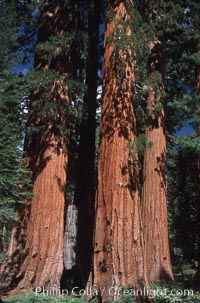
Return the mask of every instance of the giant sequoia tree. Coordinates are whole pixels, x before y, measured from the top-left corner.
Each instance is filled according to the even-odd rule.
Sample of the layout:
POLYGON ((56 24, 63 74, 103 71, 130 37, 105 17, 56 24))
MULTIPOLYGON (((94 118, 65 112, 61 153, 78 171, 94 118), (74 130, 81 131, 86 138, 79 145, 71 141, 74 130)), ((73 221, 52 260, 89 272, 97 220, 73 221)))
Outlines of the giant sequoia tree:
POLYGON ((109 294, 109 288, 112 287, 118 289, 122 286, 141 288, 147 284, 146 280, 143 256, 143 246, 141 232, 141 222, 139 206, 139 200, 137 155, 132 153, 128 146, 130 141, 134 142, 136 134, 136 119, 134 111, 133 96, 133 83, 135 79, 134 71, 136 63, 131 28, 134 23, 130 16, 130 11, 133 10, 134 5, 132 1, 107 1, 106 14, 105 47, 103 69, 103 98, 102 115, 100 129, 100 135, 101 139, 99 155, 98 172, 98 186, 96 206, 96 221, 94 243, 94 279, 93 284, 99 291, 102 296, 104 301, 112 298, 117 299, 117 294, 109 294))
MULTIPOLYGON (((191 161, 194 154, 199 155, 198 137, 200 132, 194 112, 198 112, 196 102, 200 93, 199 62, 199 36, 195 1, 106 0, 106 24, 104 46, 103 79, 103 100, 101 116, 98 170, 98 186, 95 201, 95 170, 96 100, 98 81, 99 17, 100 1, 54 0, 36 1, 37 9, 31 13, 25 4, 33 1, 12 1, 8 4, 1 0, 0 22, 4 30, 0 37, 3 45, 0 51, 0 89, 2 93, 0 100, 1 115, 0 134, 3 138, 0 158, 7 160, 0 166, 2 173, 0 180, 0 215, 3 220, 0 224, 2 230, 0 246, 5 250, 4 231, 13 217, 6 218, 7 211, 15 204, 17 212, 18 222, 12 233, 8 254, 1 267, 0 276, 1 282, 0 291, 5 293, 14 288, 18 291, 32 291, 35 287, 56 288, 85 287, 93 264, 89 282, 98 291, 102 302, 118 298, 120 288, 124 287, 142 291, 146 290, 150 282, 173 278, 170 262, 167 221, 166 154, 167 138, 173 147, 175 156, 170 158, 172 168, 168 170, 169 196, 174 213, 170 218, 183 248, 183 254, 189 258, 197 255, 197 247, 200 242, 194 235, 198 232, 197 209, 196 181, 193 176, 197 164, 191 161), (24 120, 24 112, 16 98, 16 77, 11 72, 11 52, 16 50, 16 40, 22 43, 20 57, 26 54, 35 38, 33 29, 27 19, 37 19, 38 3, 41 4, 34 64, 34 71, 30 72, 31 89, 29 96, 24 99, 29 105, 26 128, 21 134, 25 133, 23 156, 25 167, 19 183, 21 163, 18 156, 18 145, 22 144, 20 133, 24 120), (187 141, 179 141, 173 136, 178 125, 182 127, 184 119, 191 122, 197 129, 197 136, 187 141), (13 19, 15 25, 16 11, 22 12, 23 16, 18 31, 9 28, 7 21, 13 19), (185 244, 181 232, 193 245, 192 249, 185 244), (197 76, 197 95, 194 83, 197 76), (178 224, 184 218, 184 226, 178 224), (31 179, 32 187, 26 181, 31 179), (192 146, 187 149, 188 141, 192 146), (168 101, 174 105, 168 106, 168 101), (176 189, 172 188, 176 182, 176 189)), ((198 286, 200 274, 198 270, 194 281, 198 286)), ((198 158, 198 176, 200 166, 198 158)))
POLYGON ((72 7, 59 1, 45 1, 39 22, 37 49, 35 60, 35 77, 40 81, 35 81, 35 86, 30 97, 30 106, 25 145, 25 159, 26 165, 31 171, 31 178, 33 182, 33 199, 24 202, 27 203, 18 208, 19 225, 13 231, 7 258, 1 269, 2 289, 5 291, 17 285, 19 289, 32 289, 36 286, 43 286, 47 288, 51 286, 60 286, 60 281, 63 270, 63 244, 64 222, 64 208, 66 177, 68 138, 66 134, 68 127, 68 111, 70 100, 67 81, 70 75, 74 75, 73 56, 75 57, 76 52, 71 53, 71 41, 69 35, 70 30, 76 31, 77 20, 75 15, 69 18, 74 12, 72 7), (67 38, 70 43, 66 45, 67 38))
POLYGON ((149 92, 148 103, 149 118, 147 122, 146 133, 147 141, 151 142, 152 146, 146 149, 144 156, 143 181, 142 214, 142 218, 144 231, 145 253, 145 259, 147 267, 147 275, 150 281, 157 281, 165 279, 173 279, 170 259, 168 233, 167 214, 167 199, 166 176, 166 147, 165 124, 164 101, 163 97, 164 93, 163 78, 163 69, 164 65, 163 60, 163 47, 160 41, 151 42, 151 48, 152 54, 149 63, 150 77, 154 80, 149 92))

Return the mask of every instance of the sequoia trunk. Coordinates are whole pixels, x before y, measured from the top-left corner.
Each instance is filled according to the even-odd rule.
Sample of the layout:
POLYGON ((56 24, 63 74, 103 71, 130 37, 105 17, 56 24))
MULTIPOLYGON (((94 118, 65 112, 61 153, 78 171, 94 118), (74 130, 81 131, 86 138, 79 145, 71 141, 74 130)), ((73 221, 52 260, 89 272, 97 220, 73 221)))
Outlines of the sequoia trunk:
MULTIPOLYGON (((25 149, 26 165, 31 171, 31 178, 33 182, 33 200, 26 202, 27 206, 18 207, 19 225, 13 231, 7 259, 5 261, 1 269, 1 286, 2 291, 7 291, 17 286, 18 291, 29 291, 37 287, 43 287, 47 289, 53 287, 59 289, 61 276, 63 272, 63 258, 64 208, 66 177, 67 158, 67 139, 63 132, 68 126, 68 108, 69 104, 68 91, 67 87, 63 83, 64 76, 59 79, 55 80, 51 80, 44 86, 41 82, 31 95, 31 100, 29 117, 27 125, 30 130, 34 127, 38 129, 27 136, 25 142, 25 149)), ((67 10, 60 7, 59 1, 52 5, 47 0, 39 21, 38 44, 47 42, 50 36, 62 36, 66 27, 67 21, 67 10)), ((69 59, 62 55, 57 54, 50 59, 43 54, 36 54, 35 63, 35 69, 44 71, 51 70, 58 73, 69 72, 69 59)))
POLYGON ((129 148, 129 143, 135 141, 135 133, 136 121, 134 112, 133 97, 133 89, 135 61, 135 56, 132 43, 130 24, 131 21, 128 12, 133 6, 131 1, 107 1, 106 14, 105 48, 103 70, 103 98, 102 115, 100 129, 101 142, 100 147, 98 169, 98 187, 96 203, 96 225, 94 243, 94 277, 93 284, 95 289, 98 290, 103 301, 107 301, 110 299, 115 299, 119 297, 119 289, 124 286, 137 289, 142 289, 147 286, 143 256, 143 245, 141 233, 141 221, 139 207, 138 172, 137 161, 137 155, 132 152, 129 148), (124 38, 126 41, 126 49, 122 48, 124 38))
POLYGON ((30 219, 27 230, 25 250, 26 257, 22 265, 19 276, 22 275, 23 279, 19 282, 18 288, 25 288, 25 289, 44 286, 45 288, 52 287, 60 287, 60 281, 63 270, 63 232, 64 196, 66 180, 66 171, 67 159, 66 148, 63 146, 64 142, 59 146, 55 139, 55 135, 51 127, 49 137, 43 143, 46 147, 39 161, 37 169, 39 170, 34 183, 33 191, 34 197, 31 203, 30 219))
MULTIPOLYGON (((149 124, 146 128, 146 134, 147 142, 153 145, 150 147, 146 148, 144 156, 143 179, 142 213, 142 218, 144 234, 145 252, 145 259, 147 271, 147 277, 150 282, 169 279, 173 279, 171 264, 170 260, 169 243, 168 237, 167 206, 166 177, 165 167, 166 165, 166 140, 164 128, 164 110, 163 101, 161 95, 163 92, 163 85, 161 81, 156 89, 151 88, 148 97, 148 109, 150 113, 149 124)), ((156 70, 161 72, 161 79, 162 77, 163 62, 162 53, 162 47, 161 42, 157 41, 152 43, 151 47, 153 58, 150 63, 150 68, 152 72, 156 70)))

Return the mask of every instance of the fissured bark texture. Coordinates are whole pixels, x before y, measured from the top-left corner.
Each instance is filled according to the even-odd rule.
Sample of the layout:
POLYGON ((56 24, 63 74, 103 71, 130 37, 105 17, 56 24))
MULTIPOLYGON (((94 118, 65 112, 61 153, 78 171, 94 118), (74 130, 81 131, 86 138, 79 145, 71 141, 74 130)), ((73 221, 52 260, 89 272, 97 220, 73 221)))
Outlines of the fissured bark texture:
POLYGON ((131 44, 124 49, 118 47, 116 39, 120 39, 120 29, 121 31, 121 39, 125 38, 129 39, 131 34, 131 30, 129 26, 121 25, 117 21, 130 20, 126 7, 131 1, 108 1, 106 11, 105 51, 103 69, 103 98, 102 115, 100 129, 101 142, 100 145, 98 169, 98 187, 96 203, 96 227, 94 241, 94 276, 93 285, 99 292, 104 302, 118 297, 117 293, 112 292, 111 286, 117 290, 124 286, 138 289, 143 289, 147 284, 143 256, 143 248, 141 232, 141 220, 139 208, 139 201, 137 155, 129 148, 129 143, 134 141, 135 137, 135 125, 136 125, 133 102, 133 82, 135 78, 134 73, 135 64, 134 55, 131 48, 131 44))
MULTIPOLYGON (((7 258, 1 268, 0 276, 1 280, 1 292, 6 292, 15 287, 19 291, 29 291, 37 287, 55 287, 59 288, 61 276, 63 271, 64 206, 66 178, 67 156, 67 139, 63 132, 68 126, 68 110, 69 100, 66 87, 63 83, 63 78, 52 81, 48 84, 49 88, 45 87, 42 83, 32 92, 31 97, 30 111, 27 125, 31 128, 33 126, 37 128, 37 132, 26 135, 25 146, 26 167, 30 169, 30 175, 33 182, 33 199, 26 201, 27 206, 18 207, 19 225, 13 230, 7 258), (47 102, 54 104, 54 112, 48 109, 47 102), (66 111, 60 110, 65 107, 66 111), (43 111, 43 115, 38 115, 43 111), (43 98, 41 102, 41 94, 43 98)), ((46 42, 51 35, 58 36, 62 36, 66 28, 67 20, 67 11, 60 7, 59 2, 52 4, 47 1, 39 21, 38 43, 46 42)), ((35 63, 36 70, 52 70, 62 73, 63 69, 69 71, 69 59, 62 56, 54 56, 51 60, 47 61, 44 55, 36 54, 35 63)))
MULTIPOLYGON (((166 140, 162 124, 162 115, 155 119, 151 126, 147 127, 146 130, 147 141, 152 142, 152 146, 146 149, 144 157, 144 181, 143 188, 142 211, 143 228, 144 232, 145 252, 147 272, 147 276, 151 282, 154 281, 158 281, 168 279, 173 279, 170 258, 169 248, 168 231, 167 212, 165 168, 166 160, 166 140)), ((149 96, 149 102, 153 102, 154 98, 154 94, 152 91, 149 96)))
POLYGON ((23 277, 18 286, 18 288, 40 287, 43 286, 47 287, 52 286, 60 287, 60 280, 63 270, 63 232, 64 195, 66 180, 66 173, 67 157, 65 152, 62 147, 58 147, 52 134, 52 138, 48 138, 47 146, 40 160, 40 165, 44 165, 34 181, 33 193, 34 197, 31 203, 31 208, 30 219, 27 230, 25 252, 27 256, 24 261, 21 268, 20 273, 23 277))
MULTIPOLYGON (((166 138, 164 128, 164 112, 163 99, 161 95, 164 89, 162 82, 156 90, 150 89, 148 100, 148 109, 150 113, 148 126, 146 128, 146 134, 147 142, 151 144, 151 147, 146 148, 144 156, 143 179, 142 213, 142 218, 144 235, 145 251, 145 259, 147 271, 147 277, 150 282, 165 280, 173 280, 173 277, 170 258, 168 231, 167 197, 166 182, 166 138), (155 109, 159 106, 159 110, 155 109)), ((150 61, 150 68, 152 72, 158 70, 163 76, 162 72, 163 68, 162 47, 161 42, 157 41, 151 45, 153 57, 150 61)))

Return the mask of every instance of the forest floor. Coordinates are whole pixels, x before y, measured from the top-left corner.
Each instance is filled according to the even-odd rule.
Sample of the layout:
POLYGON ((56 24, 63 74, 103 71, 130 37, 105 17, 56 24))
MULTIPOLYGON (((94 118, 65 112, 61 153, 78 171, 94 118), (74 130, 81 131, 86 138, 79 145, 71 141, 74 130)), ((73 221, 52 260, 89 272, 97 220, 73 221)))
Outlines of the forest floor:
MULTIPOLYGON (((152 285, 153 295, 154 299, 151 302, 158 303, 200 303, 200 292, 194 291, 192 288, 192 279, 195 273, 195 268, 189 264, 180 264, 174 267, 174 273, 175 281, 169 283, 157 284, 152 285)), ((26 294, 12 296, 3 299, 3 303, 65 303, 85 303, 86 301, 84 298, 80 297, 69 296, 61 297, 45 295, 43 294, 30 293, 26 294)), ((126 296, 121 298, 117 303, 135 303, 136 301, 131 297, 126 296)), ((98 301, 95 299, 89 302, 95 303, 98 301)))

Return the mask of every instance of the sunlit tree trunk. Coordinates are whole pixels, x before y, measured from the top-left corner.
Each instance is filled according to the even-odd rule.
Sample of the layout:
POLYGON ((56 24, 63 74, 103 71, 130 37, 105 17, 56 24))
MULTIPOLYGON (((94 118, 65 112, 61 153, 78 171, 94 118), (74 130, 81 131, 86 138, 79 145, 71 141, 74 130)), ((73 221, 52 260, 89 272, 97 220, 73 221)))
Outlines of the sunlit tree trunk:
POLYGON ((151 147, 146 148, 144 156, 143 181, 142 212, 142 219, 144 232, 145 252, 145 259, 147 271, 147 276, 150 282, 169 279, 173 279, 171 264, 170 260, 169 243, 168 237, 167 206, 166 177, 166 141, 164 121, 165 117, 162 94, 164 89, 162 81, 163 60, 162 55, 162 47, 161 42, 157 41, 151 44, 152 58, 149 65, 150 72, 160 71, 161 75, 161 81, 156 89, 152 88, 150 89, 148 99, 149 120, 146 129, 147 142, 151 143, 151 147))
MULTIPOLYGON (((67 146, 68 138, 64 135, 64 131, 68 126, 68 108, 69 104, 68 89, 63 83, 64 79, 63 73, 71 72, 71 64, 67 55, 53 55, 47 58, 44 54, 36 54, 35 63, 35 69, 43 71, 51 70, 60 74, 60 78, 56 80, 50 80, 46 85, 41 82, 31 95, 30 111, 27 126, 30 132, 34 126, 37 130, 26 135, 25 146, 25 155, 26 167, 30 169, 30 176, 33 182, 33 199, 26 201, 27 206, 22 206, 18 208, 19 225, 13 231, 7 258, 2 267, 0 275, 2 291, 7 291, 17 286, 18 291, 29 291, 37 287, 60 287, 60 281, 63 271, 63 245, 64 223, 64 210, 66 175, 66 171, 68 158, 67 153, 67 146)), ((59 1, 53 4, 46 2, 39 21, 38 44, 47 42, 50 36, 62 36, 69 23, 67 18, 68 12, 66 7, 62 8, 59 1)))
POLYGON ((93 282, 94 288, 98 290, 103 301, 107 301, 111 299, 116 299, 119 295, 114 291, 124 286, 138 289, 147 286, 143 256, 143 244, 141 234, 141 221, 139 207, 139 201, 137 155, 129 147, 129 143, 135 141, 135 135, 136 121, 134 112, 133 97, 133 83, 135 79, 134 73, 135 63, 135 55, 133 51, 131 34, 129 9, 133 8, 131 1, 107 1, 106 14, 105 47, 103 70, 103 98, 102 115, 100 129, 100 135, 101 139, 99 155, 98 172, 98 186, 96 204, 96 224, 94 242, 94 273, 93 282), (123 48, 123 38, 126 42, 126 48, 123 48))

